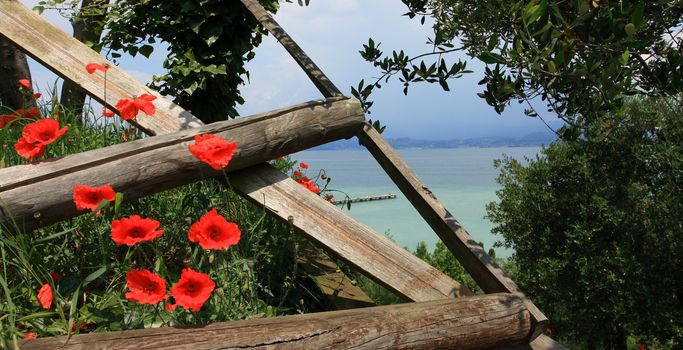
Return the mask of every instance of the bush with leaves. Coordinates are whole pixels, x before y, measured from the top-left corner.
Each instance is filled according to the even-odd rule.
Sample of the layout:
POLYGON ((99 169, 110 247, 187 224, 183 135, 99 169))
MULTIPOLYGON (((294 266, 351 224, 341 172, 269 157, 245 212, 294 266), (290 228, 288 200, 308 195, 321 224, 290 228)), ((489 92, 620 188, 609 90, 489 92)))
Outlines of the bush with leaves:
POLYGON ((525 165, 511 158, 504 159, 496 164, 502 171, 497 181, 504 187, 497 192, 500 201, 488 205, 488 216, 496 225, 492 231, 503 236, 505 246, 514 249, 517 265, 516 280, 552 321, 553 335, 570 337, 590 348, 625 349, 627 336, 636 337, 643 345, 658 342, 678 349, 683 345, 683 215, 683 128, 680 117, 683 107, 680 100, 638 98, 629 101, 623 111, 609 114, 587 126, 584 137, 574 141, 559 141, 542 150, 542 154, 525 165))

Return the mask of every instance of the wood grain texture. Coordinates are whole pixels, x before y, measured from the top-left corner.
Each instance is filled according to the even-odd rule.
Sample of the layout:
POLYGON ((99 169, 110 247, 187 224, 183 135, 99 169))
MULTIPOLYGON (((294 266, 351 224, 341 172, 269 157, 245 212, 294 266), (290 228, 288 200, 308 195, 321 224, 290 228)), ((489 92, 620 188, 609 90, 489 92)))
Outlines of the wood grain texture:
POLYGON ((349 310, 212 324, 204 327, 184 328, 159 328, 95 334, 76 335, 66 342, 66 337, 47 338, 21 342, 22 349, 59 349, 68 350, 115 349, 119 350, 132 349, 332 349, 486 349, 524 341, 530 329, 530 315, 519 298, 509 294, 494 294, 457 299, 452 299, 349 310))
POLYGON ((309 249, 305 248, 299 250, 297 254, 297 262, 302 269, 311 277, 320 290, 323 296, 326 310, 342 310, 366 307, 375 306, 374 301, 368 297, 362 289, 356 285, 352 279, 348 276, 328 257, 315 249, 309 249))
POLYGON ((534 331, 530 339, 533 339, 546 329, 548 319, 532 302, 525 297, 519 288, 500 268, 483 249, 437 199, 435 195, 421 181, 396 152, 374 128, 366 126, 359 135, 360 142, 365 146, 411 203, 482 289, 487 293, 505 292, 518 294, 524 299, 534 321, 534 331))
MULTIPOLYGON (((136 97, 143 93, 151 94, 161 97, 158 93, 150 89, 85 45, 43 19, 17 0, 0 0, 0 35, 6 38, 30 56, 63 78, 73 82, 97 100, 113 110, 119 99, 136 97), (107 73, 107 97, 103 97, 104 74, 98 71, 89 75, 84 68, 89 63, 108 64, 110 68, 107 73)), ((201 126, 201 122, 189 113, 168 100, 159 98, 154 102, 158 111, 152 118, 140 113, 134 123, 148 134, 154 135, 177 131, 184 128, 201 126)))
POLYGON ((311 192, 270 165, 258 165, 232 174, 230 180, 237 191, 278 218, 291 224, 295 230, 365 274, 407 300, 418 301, 438 300, 448 297, 471 295, 469 290, 382 235, 378 234, 367 226, 352 219, 340 209, 311 192))
POLYGON ((361 106, 357 101, 344 97, 306 103, 282 110, 208 125, 202 127, 144 139, 72 155, 63 158, 0 169, 0 202, 9 213, 0 213, 0 222, 8 221, 10 215, 19 224, 29 229, 53 223, 79 214, 73 202, 73 186, 79 184, 94 186, 110 185, 117 191, 124 193, 124 199, 129 200, 220 174, 193 156, 188 149, 188 145, 194 142, 194 135, 210 133, 238 143, 238 150, 226 170, 229 172, 324 143, 350 136, 363 126, 365 120, 361 106))
POLYGON ((545 335, 541 335, 536 338, 529 344, 524 344, 508 345, 500 348, 500 350, 569 350, 565 347, 551 338, 545 335))
POLYGON ((245 6, 255 17, 283 46, 290 54, 308 76, 324 97, 342 96, 342 94, 331 81, 277 22, 272 17, 262 6, 257 0, 240 0, 245 6))

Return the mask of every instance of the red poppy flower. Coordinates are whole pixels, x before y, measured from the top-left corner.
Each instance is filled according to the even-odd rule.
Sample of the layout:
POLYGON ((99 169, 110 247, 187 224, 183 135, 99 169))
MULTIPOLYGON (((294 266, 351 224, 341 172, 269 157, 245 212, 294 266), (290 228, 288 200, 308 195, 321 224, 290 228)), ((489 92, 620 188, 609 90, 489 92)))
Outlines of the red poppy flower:
POLYGON ((44 283, 46 284, 43 284, 38 293, 37 297, 40 304, 43 308, 47 310, 50 309, 52 301, 53 301, 53 294, 52 289, 49 283, 44 283))
POLYGON ((293 177, 297 178, 303 176, 303 173, 301 171, 297 170, 296 169, 293 173, 293 177))
POLYGON ((639 350, 646 350, 647 348, 645 344, 639 344, 639 350))
POLYGON ((188 235, 191 242, 198 242, 201 247, 206 250, 211 249, 227 249, 229 246, 236 245, 239 241, 241 233, 237 224, 228 221, 213 208, 213 209, 203 216, 191 226, 188 235))
POLYGON ((38 99, 43 95, 40 93, 35 93, 31 96, 36 100, 38 99))
POLYGON ((152 116, 155 112, 155 106, 151 101, 155 100, 156 96, 149 94, 143 94, 136 98, 133 102, 135 106, 146 114, 152 116))
POLYGON ((20 85, 26 89, 28 89, 27 90, 31 88, 31 82, 27 79, 22 79, 18 80, 19 85, 20 85))
POLYGON ((0 128, 4 128, 5 126, 10 125, 17 119, 16 115, 13 115, 7 114, 5 115, 0 115, 0 128))
POLYGON ((53 281, 53 282, 57 282, 59 278, 59 274, 56 272, 51 272, 51 274, 50 274, 53 281))
POLYGON ((106 200, 111 202, 116 199, 116 193, 111 186, 93 187, 85 185, 75 185, 73 189, 74 190, 73 199, 77 209, 79 211, 87 209, 94 210, 98 207, 102 200, 106 200))
POLYGON ((308 181, 303 179, 305 178, 300 179, 296 180, 296 182, 302 185, 312 192, 316 193, 317 195, 320 191, 320 189, 316 186, 314 181, 308 181))
POLYGON ((173 304, 169 302, 167 302, 166 301, 165 306, 166 311, 171 312, 175 311, 176 307, 177 309, 177 304, 173 304))
POLYGON ((30 340, 37 339, 37 334, 34 332, 28 332, 24 334, 22 338, 24 340, 30 340))
POLYGON ((182 272, 179 280, 171 289, 171 294, 175 300, 177 305, 193 311, 199 311, 205 302, 210 298, 211 294, 215 287, 215 284, 207 274, 197 272, 190 268, 185 268, 182 272))
POLYGON ((150 241, 162 235, 164 230, 156 230, 160 226, 160 222, 155 220, 146 218, 144 219, 137 215, 134 215, 129 218, 124 218, 117 220, 113 220, 111 224, 111 236, 113 241, 118 245, 124 245, 132 246, 139 242, 150 241))
POLYGON ((101 115, 108 118, 116 116, 114 115, 116 114, 112 111, 106 108, 103 108, 101 115))
POLYGON ((153 115, 155 112, 155 106, 151 101, 155 100, 156 96, 149 94, 143 94, 138 97, 132 100, 126 99, 122 99, 117 102, 116 108, 121 116, 124 120, 131 120, 135 118, 141 109, 145 114, 149 115, 153 115))
POLYGON ((325 195, 325 200, 329 202, 331 202, 334 198, 334 196, 330 194, 326 194, 328 195, 325 195))
POLYGON ((128 99, 122 99, 117 102, 116 107, 121 117, 125 120, 131 120, 135 118, 138 112, 138 108, 135 106, 134 102, 128 99))
POLYGON ((188 146, 190 152, 198 159, 208 164, 215 170, 220 170, 226 167, 232 158, 237 148, 237 143, 233 142, 228 142, 216 135, 210 134, 203 135, 195 135, 195 143, 188 146))
POLYGON ((155 304, 165 299, 166 297, 166 283, 164 279, 148 270, 131 270, 126 275, 127 284, 130 291, 125 294, 126 299, 130 301, 135 301, 141 304, 155 304))
POLYGON ((29 142, 23 137, 18 139, 17 143, 15 143, 14 147, 18 154, 23 157, 30 160, 40 157, 45 153, 45 146, 29 142))
POLYGON ((68 130, 68 126, 65 126, 59 130, 59 122, 53 119, 42 119, 26 125, 23 130, 22 133, 23 138, 25 138, 27 142, 45 146, 55 141, 63 135, 68 130))
POLYGON ((108 66, 96 63, 90 63, 86 65, 86 69, 89 74, 93 74, 96 70, 99 70, 103 72, 106 72, 109 68, 108 66))
POLYGON ((38 108, 34 106, 29 109, 25 109, 21 108, 16 110, 14 114, 18 117, 29 119, 33 119, 36 120, 40 118, 41 116, 40 112, 38 108))
POLYGON ((303 169, 308 169, 309 167, 310 166, 306 163, 302 162, 298 165, 303 169))

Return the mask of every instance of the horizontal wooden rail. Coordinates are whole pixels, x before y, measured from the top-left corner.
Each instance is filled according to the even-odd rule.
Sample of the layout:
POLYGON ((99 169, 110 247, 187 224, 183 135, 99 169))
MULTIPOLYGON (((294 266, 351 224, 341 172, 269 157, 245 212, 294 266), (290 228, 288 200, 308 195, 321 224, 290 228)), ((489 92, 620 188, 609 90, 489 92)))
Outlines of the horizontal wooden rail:
POLYGON ((22 349, 51 349, 58 348, 63 350, 118 349, 141 349, 145 348, 182 349, 366 349, 488 349, 524 342, 530 330, 530 317, 520 298, 509 294, 493 294, 472 297, 338 311, 212 324, 207 326, 187 328, 160 328, 79 335, 70 338, 60 337, 21 342, 22 349))
POLYGON ((73 185, 83 184, 92 186, 111 185, 116 191, 123 192, 125 199, 133 199, 220 174, 195 158, 188 150, 188 144, 194 143, 194 135, 212 133, 238 143, 238 149, 227 170, 234 171, 287 154, 352 135, 364 125, 365 120, 361 106, 357 101, 346 98, 335 98, 306 103, 281 110, 229 121, 215 123, 198 128, 143 139, 68 156, 58 159, 0 169, 0 203, 8 213, 0 213, 0 222, 6 222, 11 215, 20 226, 31 228, 45 225, 77 215, 73 201, 73 185))
POLYGON ((337 207, 322 199, 269 165, 259 165, 231 174, 231 182, 237 191, 256 204, 261 205, 274 216, 291 223, 295 230, 338 257, 404 298, 413 301, 425 301, 472 294, 469 290, 399 246, 385 236, 380 235, 365 225, 354 220, 337 207))
MULTIPOLYGON (((63 78, 72 81, 94 98, 111 109, 115 109, 118 99, 129 98, 145 93, 162 96, 150 89, 91 49, 76 39, 44 20, 37 14, 29 9, 18 0, 0 0, 0 36, 4 37, 30 56, 47 67, 63 78), (105 81, 103 72, 87 74, 85 67, 88 63, 109 64, 109 69, 106 76, 107 96, 103 95, 105 81)), ((157 113, 151 118, 140 113, 134 123, 148 134, 153 135, 176 131, 189 127, 196 127, 202 125, 198 119, 169 100, 156 99, 157 113)))

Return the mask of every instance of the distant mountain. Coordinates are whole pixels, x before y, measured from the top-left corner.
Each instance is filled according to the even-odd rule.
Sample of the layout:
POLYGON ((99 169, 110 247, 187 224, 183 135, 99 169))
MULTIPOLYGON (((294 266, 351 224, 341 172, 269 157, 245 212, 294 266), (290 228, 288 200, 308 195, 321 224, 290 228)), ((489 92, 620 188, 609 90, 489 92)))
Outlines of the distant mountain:
MULTIPOLYGON (((547 145, 554 141, 557 136, 548 130, 547 132, 537 132, 531 133, 519 138, 494 136, 463 139, 439 140, 425 140, 408 138, 404 137, 398 138, 387 138, 388 142, 396 149, 416 148, 427 149, 459 148, 474 147, 480 148, 497 147, 522 147, 547 145)), ((348 140, 342 140, 319 146, 311 150, 341 150, 362 149, 355 138, 348 140)))

